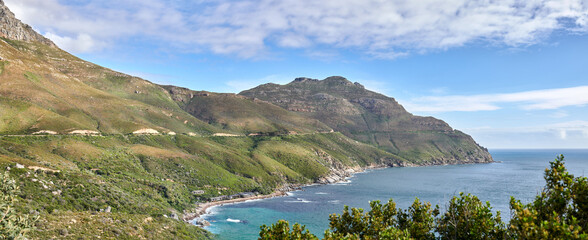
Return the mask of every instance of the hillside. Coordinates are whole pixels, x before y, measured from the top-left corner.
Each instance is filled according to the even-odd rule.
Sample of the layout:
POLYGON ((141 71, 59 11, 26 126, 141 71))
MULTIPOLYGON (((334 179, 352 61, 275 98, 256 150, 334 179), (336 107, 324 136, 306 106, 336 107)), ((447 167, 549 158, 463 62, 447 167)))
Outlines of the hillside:
POLYGON ((241 92, 243 96, 264 100, 286 109, 320 121, 337 131, 356 140, 376 145, 385 150, 403 157, 419 161, 423 164, 441 163, 486 162, 491 161, 491 157, 486 150, 482 148, 469 136, 452 128, 446 123, 441 120, 430 117, 420 117, 409 113, 398 103, 392 98, 365 89, 361 84, 352 82, 342 77, 330 77, 323 80, 304 78, 299 78, 286 85, 266 84, 241 92))
POLYGON ((0 47, 0 116, 0 134, 28 134, 40 131, 52 131, 63 134, 78 130, 87 130, 105 133, 129 133, 146 128, 151 128, 163 133, 170 132, 204 134, 216 132, 215 128, 193 117, 180 109, 163 88, 148 81, 110 70, 82 60, 58 48, 49 40, 37 33, 14 17, 10 10, 0 1, 0 24, 1 28, 0 47))

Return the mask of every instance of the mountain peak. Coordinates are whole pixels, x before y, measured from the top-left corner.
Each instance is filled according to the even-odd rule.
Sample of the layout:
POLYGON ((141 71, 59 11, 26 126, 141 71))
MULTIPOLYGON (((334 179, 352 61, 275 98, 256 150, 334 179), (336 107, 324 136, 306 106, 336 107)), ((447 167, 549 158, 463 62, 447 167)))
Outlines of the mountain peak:
MULTIPOLYGON (((344 77, 340 76, 332 76, 326 78, 322 80, 314 79, 313 78, 301 77, 297 78, 291 82, 291 84, 300 83, 323 83, 331 85, 331 84, 338 85, 353 85, 355 84, 353 83, 344 77)), ((357 83, 354 85, 363 87, 359 84, 357 83)))
POLYGON ((309 82, 316 82, 320 81, 318 79, 314 79, 305 77, 298 77, 300 78, 296 78, 292 83, 296 83, 309 82))
POLYGON ((0 0, 0 37, 7 38, 7 39, 23 41, 32 42, 39 42, 51 46, 56 47, 56 45, 50 40, 33 30, 31 26, 23 23, 18 19, 15 16, 10 10, 4 3, 3 0, 0 0))

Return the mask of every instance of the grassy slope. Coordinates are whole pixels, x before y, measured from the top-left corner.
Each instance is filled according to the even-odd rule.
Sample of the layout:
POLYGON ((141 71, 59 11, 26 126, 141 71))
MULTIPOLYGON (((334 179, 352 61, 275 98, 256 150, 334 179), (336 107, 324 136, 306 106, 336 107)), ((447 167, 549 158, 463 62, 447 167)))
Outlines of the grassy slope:
POLYGON ((252 133, 287 133, 291 131, 299 133, 328 132, 331 128, 317 120, 289 111, 267 102, 254 99, 249 99, 239 95, 194 91, 188 89, 171 86, 165 86, 181 108, 196 117, 208 123, 228 131, 247 134, 252 133))
POLYGON ((202 231, 181 222, 163 218, 164 214, 181 213, 194 207, 195 203, 216 196, 248 191, 268 193, 285 184, 305 184, 313 182, 329 173, 329 169, 335 165, 354 167, 375 164, 398 164, 402 159, 367 145, 353 141, 338 133, 270 137, 207 137, 169 136, 56 136, 0 137, 0 167, 13 166, 10 172, 20 185, 22 190, 19 209, 23 212, 35 211, 41 213, 41 220, 33 236, 40 239, 58 235, 67 227, 68 236, 99 236, 120 238, 144 236, 157 232, 161 238, 187 236, 204 236, 202 231), (41 167, 61 172, 14 168, 14 162, 30 167, 41 167), (104 209, 108 206, 112 207, 113 214, 96 213, 100 209, 104 209), (193 190, 205 190, 203 195, 192 195, 193 190), (170 229, 164 230, 154 227, 160 225, 170 229))
POLYGON ((332 77, 321 81, 311 80, 295 81, 285 85, 267 84, 239 93, 250 98, 259 98, 308 117, 316 119, 326 124, 330 127, 356 140, 376 145, 385 150, 403 157, 417 161, 421 164, 440 163, 481 162, 491 161, 491 157, 486 150, 477 145, 470 136, 452 129, 448 124, 440 120, 429 117, 414 116, 408 112, 392 98, 370 91, 341 77, 332 77))
POLYGON ((110 70, 79 59, 59 49, 50 47, 42 44, 0 39, 0 55, 5 59, 1 62, 0 81, 0 111, 4 114, 0 115, 0 134, 24 134, 42 130, 49 130, 64 133, 74 130, 96 130, 106 133, 129 133, 142 128, 152 128, 162 132, 174 131, 180 133, 192 132, 206 134, 217 131, 217 129, 197 119, 180 109, 165 89, 144 80, 119 73, 110 70))

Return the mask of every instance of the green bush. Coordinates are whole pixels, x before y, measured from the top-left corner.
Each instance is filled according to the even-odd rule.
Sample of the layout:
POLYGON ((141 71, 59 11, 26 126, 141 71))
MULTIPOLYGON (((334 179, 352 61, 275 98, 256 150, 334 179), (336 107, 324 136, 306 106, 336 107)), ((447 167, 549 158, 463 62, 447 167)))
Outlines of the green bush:
POLYGON ((500 217, 500 211, 494 218, 489 202, 483 204, 475 195, 460 193, 459 197, 454 196, 451 200, 447 211, 444 215, 437 219, 437 225, 436 230, 441 239, 503 239, 505 235, 505 228, 500 217))
POLYGON ((17 201, 17 195, 19 191, 19 187, 17 186, 15 181, 11 178, 7 172, 0 173, 0 239, 26 239, 25 234, 30 231, 34 223, 38 217, 30 217, 27 215, 17 212, 14 205, 17 201))
POLYGON ((276 239, 285 240, 291 240, 312 239, 318 239, 315 235, 310 234, 308 230, 305 230, 305 227, 298 224, 294 224, 291 231, 288 222, 284 220, 281 220, 269 227, 265 225, 261 226, 260 239, 265 240, 278 240, 276 239))

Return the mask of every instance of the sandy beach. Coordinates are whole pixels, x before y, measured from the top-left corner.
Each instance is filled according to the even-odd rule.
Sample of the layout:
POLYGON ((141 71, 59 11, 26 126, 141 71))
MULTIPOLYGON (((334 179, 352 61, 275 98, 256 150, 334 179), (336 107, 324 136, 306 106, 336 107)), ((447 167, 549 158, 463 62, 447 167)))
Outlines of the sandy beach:
POLYGON ((248 201, 251 200, 255 200, 264 199, 283 196, 287 195, 287 192, 279 191, 274 192, 274 193, 266 195, 260 195, 251 197, 243 198, 238 198, 234 199, 203 203, 199 205, 193 213, 187 214, 184 216, 183 221, 190 222, 197 218, 202 217, 200 216, 205 215, 207 210, 212 207, 226 204, 230 204, 248 201))

